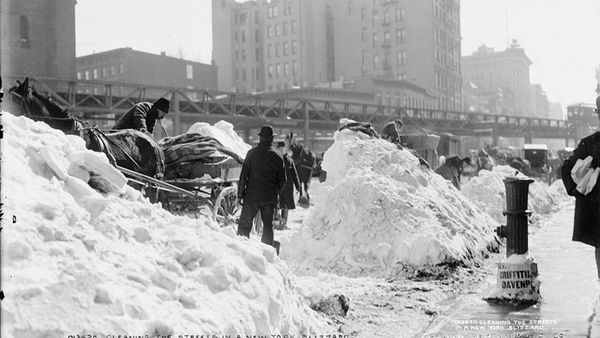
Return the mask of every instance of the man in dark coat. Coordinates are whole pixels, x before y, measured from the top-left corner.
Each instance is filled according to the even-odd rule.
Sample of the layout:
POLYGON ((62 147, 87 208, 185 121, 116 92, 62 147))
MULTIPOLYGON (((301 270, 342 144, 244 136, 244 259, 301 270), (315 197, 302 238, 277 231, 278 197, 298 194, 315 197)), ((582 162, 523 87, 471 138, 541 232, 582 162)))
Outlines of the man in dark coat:
POLYGON ((129 111, 119 118, 113 127, 113 129, 133 129, 152 134, 157 119, 162 119, 169 113, 169 100, 160 97, 153 105, 149 102, 141 102, 134 105, 129 111))
MULTIPOLYGON (((573 240, 581 242, 595 247, 595 257, 599 279, 600 277, 600 184, 597 183, 593 189, 586 195, 581 194, 577 189, 577 185, 571 177, 571 171, 578 159, 584 159, 588 156, 592 156, 593 160, 591 166, 593 168, 600 166, 600 132, 597 132, 582 139, 573 153, 568 159, 564 161, 561 172, 563 183, 568 194, 576 198, 574 219, 573 240)), ((596 110, 600 117, 600 95, 596 101, 597 106, 596 110)))
POLYGON ((288 156, 285 142, 278 142, 277 149, 282 156, 283 157, 287 180, 279 198, 279 206, 281 210, 281 215, 282 221, 281 228, 285 228, 287 223, 288 215, 290 209, 295 209, 294 194, 294 186, 302 197, 302 191, 294 161, 288 156))
POLYGON ((441 175, 444 179, 448 180, 459 190, 461 190, 461 185, 460 181, 463 170, 463 164, 471 165, 471 161, 469 157, 466 157, 462 159, 458 156, 453 156, 448 158, 447 158, 445 162, 437 168, 435 169, 435 173, 441 175))
POLYGON ((242 167, 239 182, 238 198, 243 206, 238 227, 238 235, 249 237, 254 218, 259 210, 263 224, 262 242, 269 245, 274 246, 273 233, 273 218, 279 195, 286 183, 286 176, 283 158, 272 146, 274 133, 271 126, 266 125, 262 127, 259 134, 260 140, 259 144, 248 151, 242 167))

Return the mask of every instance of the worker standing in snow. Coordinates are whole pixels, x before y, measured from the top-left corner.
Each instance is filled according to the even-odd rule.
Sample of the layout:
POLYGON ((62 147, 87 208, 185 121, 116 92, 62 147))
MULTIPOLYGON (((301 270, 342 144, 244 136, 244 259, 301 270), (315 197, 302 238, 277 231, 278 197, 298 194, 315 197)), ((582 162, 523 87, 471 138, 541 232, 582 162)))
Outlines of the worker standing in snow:
MULTIPOLYGON (((568 194, 576 198, 574 218, 574 227, 572 240, 581 242, 595 247, 595 258, 599 279, 600 277, 600 184, 595 184, 594 188, 586 194, 581 193, 578 189, 578 185, 574 180, 572 176, 572 170, 579 159, 584 160, 590 155, 593 159, 590 166, 592 169, 600 166, 600 131, 597 132, 582 139, 573 153, 567 160, 565 160, 561 169, 561 173, 564 185, 568 194)), ((596 100, 597 107, 596 111, 600 120, 600 95, 596 100)))
MULTIPOLYGON (((399 132, 403 125, 403 123, 399 120, 394 120, 386 123, 382 129, 381 134, 381 138, 386 140, 392 143, 396 144, 399 149, 405 149, 405 148, 402 144, 402 140, 399 132)), ((417 152, 413 149, 407 147, 406 149, 410 152, 416 157, 417 157, 421 165, 428 169, 431 169, 429 163, 417 152)))
POLYGON ((282 156, 283 157, 287 180, 285 185, 280 195, 279 202, 279 207, 281 211, 281 227, 283 230, 286 226, 289 212, 290 209, 295 209, 294 196, 294 186, 302 198, 302 190, 294 162, 287 153, 287 148, 285 142, 277 142, 277 149, 282 156))
POLYGON ((149 102, 141 102, 134 105, 129 111, 119 118, 113 127, 113 129, 134 129, 145 133, 152 134, 157 120, 163 119, 169 113, 169 101, 164 98, 160 98, 153 104, 149 102))
POLYGON ((241 170, 238 192, 238 199, 243 206, 238 226, 238 235, 249 237, 254 218, 259 210, 263 224, 262 242, 269 245, 274 246, 273 229, 273 218, 279 195, 286 183, 286 176, 283 157, 272 147, 274 135, 272 126, 265 125, 259 131, 259 144, 248 151, 241 170))

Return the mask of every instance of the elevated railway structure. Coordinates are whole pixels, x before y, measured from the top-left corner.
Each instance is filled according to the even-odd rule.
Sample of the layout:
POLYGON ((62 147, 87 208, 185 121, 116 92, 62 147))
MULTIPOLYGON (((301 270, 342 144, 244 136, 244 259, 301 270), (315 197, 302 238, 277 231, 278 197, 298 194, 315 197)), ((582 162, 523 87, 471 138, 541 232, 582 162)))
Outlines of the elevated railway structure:
MULTIPOLYGON (((171 101, 171 116, 173 120, 173 133, 178 134, 183 133, 194 123, 199 121, 213 123, 222 120, 230 122, 248 138, 249 130, 258 128, 265 123, 275 127, 303 131, 304 139, 310 139, 311 131, 334 131, 342 118, 371 123, 378 128, 388 121, 400 118, 406 126, 421 128, 433 132, 442 132, 460 135, 489 135, 496 144, 499 137, 524 137, 526 143, 531 143, 533 138, 549 138, 569 140, 577 140, 580 128, 572 121, 468 112, 436 110, 376 104, 368 104, 301 97, 291 97, 288 92, 285 96, 274 93, 246 94, 226 92, 91 80, 69 80, 50 78, 30 77, 30 81, 38 91, 43 92, 71 113, 92 123, 108 126, 135 103, 148 100, 153 101, 163 96, 171 101)), ((4 76, 6 84, 14 84, 16 80, 23 80, 24 76, 4 76)))

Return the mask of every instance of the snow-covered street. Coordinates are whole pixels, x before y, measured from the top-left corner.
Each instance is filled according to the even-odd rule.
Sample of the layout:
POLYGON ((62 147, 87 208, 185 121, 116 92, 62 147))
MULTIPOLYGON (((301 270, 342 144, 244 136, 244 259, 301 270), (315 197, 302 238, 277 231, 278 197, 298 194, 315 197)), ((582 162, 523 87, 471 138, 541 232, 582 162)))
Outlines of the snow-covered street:
MULTIPOLYGON (((281 242, 280 258, 255 235, 249 240, 236 236, 234 227, 221 228, 209 217, 190 218, 172 215, 125 185, 120 173, 113 170, 104 157, 88 151, 79 137, 67 136, 40 123, 5 113, 2 121, 6 129, 3 145, 3 186, 6 219, 2 236, 2 284, 7 298, 2 302, 3 336, 64 336, 81 333, 105 337, 111 334, 207 334, 219 336, 270 335, 327 335, 347 337, 418 337, 431 330, 443 330, 460 305, 479 298, 495 275, 495 263, 502 259, 504 248, 494 231, 501 221, 498 212, 504 208, 505 193, 502 180, 515 170, 501 166, 465 181, 462 193, 435 173, 420 166, 416 157, 386 141, 350 131, 336 132, 336 143, 327 151, 323 165, 330 175, 324 184, 314 179, 310 187, 311 207, 291 211, 287 230, 276 231, 275 239, 281 242), (98 192, 85 183, 93 179, 104 183, 105 192, 98 192)), ((558 244, 570 245, 567 199, 559 181, 550 187, 537 181, 530 188, 529 205, 536 215, 531 218, 532 251, 539 259, 543 280, 569 285, 569 276, 585 276, 577 271, 568 272, 569 261, 540 253, 562 253, 551 249, 558 244), (559 262, 559 275, 544 274, 547 262, 559 262)), ((592 255, 586 252, 581 262, 592 263, 592 255)), ((572 323, 580 323, 577 314, 572 323)))

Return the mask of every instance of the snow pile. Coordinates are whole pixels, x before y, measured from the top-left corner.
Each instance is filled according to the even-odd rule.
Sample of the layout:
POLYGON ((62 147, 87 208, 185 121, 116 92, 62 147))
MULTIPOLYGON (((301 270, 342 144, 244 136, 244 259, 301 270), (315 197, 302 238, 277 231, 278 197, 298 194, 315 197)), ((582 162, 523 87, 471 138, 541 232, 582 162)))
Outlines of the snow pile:
POLYGON ((283 258, 293 263, 297 269, 312 272, 317 269, 353 276, 361 274, 380 276, 395 272, 395 268, 405 265, 418 267, 437 264, 462 262, 485 255, 487 248, 498 243, 493 231, 498 224, 487 215, 481 212, 446 180, 431 171, 420 169, 418 159, 407 150, 400 150, 389 142, 347 130, 334 134, 334 143, 324 155, 323 169, 327 171, 328 177, 315 201, 315 209, 305 221, 303 229, 282 246, 283 258))
MULTIPOLYGON (((472 177, 469 181, 463 182, 461 191, 466 196, 483 210, 484 210, 497 221, 505 223, 507 218, 501 212, 506 209, 506 195, 505 186, 503 180, 509 176, 514 176, 517 171, 519 176, 524 175, 510 166, 495 166, 492 171, 483 170, 479 172, 479 176, 472 177)), ((529 185, 528 204, 528 208, 533 211, 532 218, 534 222, 543 215, 550 213, 557 204, 557 200, 559 197, 552 188, 545 183, 537 180, 529 185)))
POLYGON ((550 187, 550 191, 551 191, 556 195, 565 197, 569 197, 566 190, 563 182, 562 179, 560 179, 553 182, 550 187))
POLYGON ((232 124, 225 121, 220 121, 211 126, 210 124, 203 122, 197 122, 192 125, 186 133, 195 133, 212 137, 220 141, 222 145, 238 154, 242 159, 246 157, 246 153, 251 149, 251 146, 245 143, 241 137, 235 132, 232 124))
POLYGON ((119 182, 119 177, 84 168, 76 159, 96 154, 85 149, 84 141, 75 136, 68 136, 41 123, 3 113, 4 137, 2 141, 2 195, 4 217, 2 236, 2 285, 6 298, 2 302, 2 337, 57 337, 78 334, 102 336, 107 334, 166 335, 193 334, 238 335, 298 334, 328 331, 327 324, 321 315, 310 309, 307 301, 301 296, 288 268, 276 255, 273 248, 238 237, 231 231, 222 231, 209 219, 193 219, 173 215, 144 199, 141 194, 127 186, 115 187, 110 193, 102 194, 90 188, 85 180, 99 175, 111 182, 119 182))

